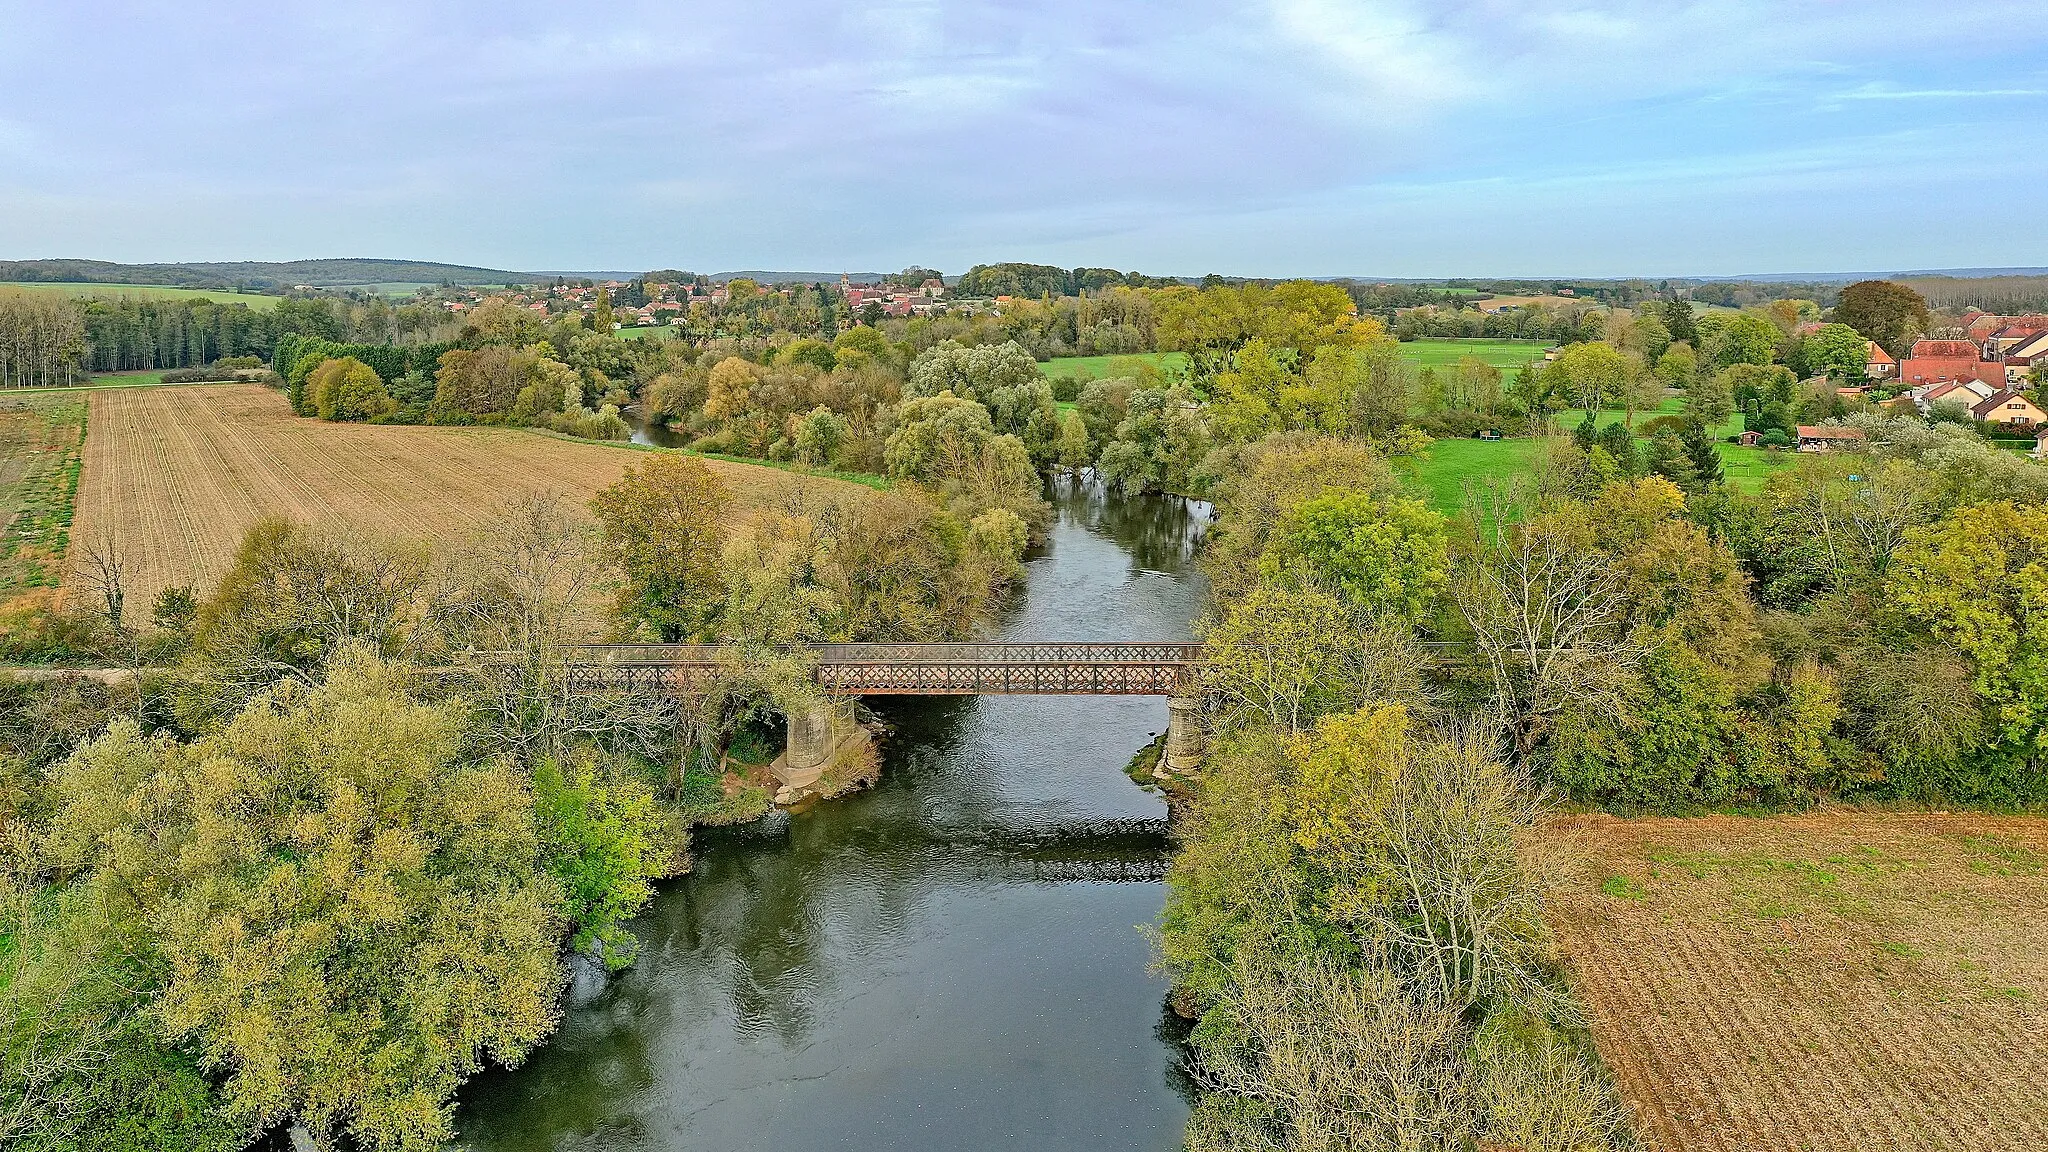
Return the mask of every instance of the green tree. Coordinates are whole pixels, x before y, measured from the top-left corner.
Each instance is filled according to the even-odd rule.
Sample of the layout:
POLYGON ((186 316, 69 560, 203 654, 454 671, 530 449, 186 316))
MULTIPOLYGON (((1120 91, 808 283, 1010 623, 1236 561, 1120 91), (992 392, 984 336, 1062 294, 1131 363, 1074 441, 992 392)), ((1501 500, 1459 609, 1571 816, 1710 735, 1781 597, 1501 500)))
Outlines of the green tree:
POLYGON ((1317 588, 1264 584, 1234 603, 1222 622, 1207 632, 1203 684, 1214 696, 1226 720, 1257 721, 1284 732, 1299 732, 1320 717, 1375 699, 1411 700, 1421 698, 1419 652, 1407 627, 1377 627, 1331 593, 1317 588))
POLYGON ((1735 410, 1733 384, 1738 368, 1721 372, 1700 374, 1688 373, 1683 404, 1685 415, 1693 422, 1706 427, 1718 427, 1730 419, 1735 410))
POLYGON ((674 873, 683 844, 672 819, 660 809, 651 790, 640 780, 620 771, 608 771, 592 758, 565 764, 546 758, 533 769, 533 793, 542 864, 557 881, 573 948, 598 955, 614 970, 631 964, 639 943, 623 926, 653 895, 652 880, 674 873))
POLYGON ((1631 365, 1620 351, 1603 342, 1593 341, 1568 345, 1542 373, 1546 383, 1567 393, 1579 407, 1591 414, 1618 401, 1631 373, 1631 365))
POLYGON ((1058 445, 1058 462, 1061 467, 1076 472, 1091 465, 1095 455, 1085 420, 1077 410, 1068 410, 1061 415, 1058 445))
POLYGON ((224 1113, 245 1132, 295 1118, 324 1140, 342 1132, 366 1149, 431 1149, 451 1137, 450 1097, 486 1058, 515 1063, 555 1024, 559 888, 540 868, 532 800, 522 776, 508 764, 465 759, 462 710, 413 702, 402 671, 357 647, 337 659, 324 685, 310 689, 290 681, 259 697, 217 733, 189 745, 145 737, 126 719, 77 752, 55 775, 62 804, 51 833, 52 860, 65 871, 87 870, 131 903, 164 957, 154 1015, 221 1072, 224 1113))
POLYGON ((355 358, 328 359, 307 378, 307 397, 319 418, 330 421, 367 420, 389 415, 397 410, 397 405, 374 370, 355 358))
POLYGON ((1741 364, 1767 366, 1773 363, 1783 335, 1775 324, 1761 316, 1746 312, 1712 313, 1699 322, 1703 351, 1709 364, 1718 369, 1741 364))
POLYGON ((1674 297, 1663 304, 1662 316, 1671 340, 1675 342, 1684 342, 1696 348, 1699 343, 1699 332, 1694 311, 1690 300, 1674 297))
POLYGON ((1034 536, 1042 533, 1049 521, 1049 508, 1041 498, 1039 477, 1026 447, 1016 436, 996 432, 986 409, 979 404, 942 391, 939 395, 906 401, 897 412, 897 424, 884 445, 884 457, 890 476, 926 485, 941 495, 964 523, 992 507, 1006 507, 1032 528, 1034 536))
POLYGON ((1687 424, 1681 435, 1681 441, 1695 482, 1700 489, 1710 488, 1724 482, 1724 470, 1721 457, 1712 439, 1699 423, 1687 424))
POLYGON ((798 463, 813 467, 828 467, 833 464, 846 437, 846 421, 828 408, 819 405, 799 421, 794 444, 795 458, 798 463))
POLYGON ((648 624, 665 644, 708 632, 724 594, 719 567, 724 515, 731 500, 727 488, 703 462, 682 455, 664 454, 652 457, 597 494, 590 503, 601 529, 605 553, 618 572, 617 610, 622 619, 648 624))
POLYGON ((1698 367, 1697 358, 1691 346, 1682 342, 1675 342, 1657 359, 1655 371, 1666 387, 1676 391, 1686 392, 1692 383, 1698 367))
POLYGON ((1844 289, 1830 317, 1833 321, 1847 326, 1884 348, 1895 357, 1903 355, 1914 338, 1929 329, 1931 317, 1925 297, 1909 286, 1885 280, 1870 280, 1853 283, 1844 289))
POLYGON ((190 1055, 164 1040, 143 1008, 142 993, 153 989, 162 963, 147 925, 128 916, 126 902, 100 882, 86 878, 28 899, 31 915, 20 921, 0 913, 0 936, 10 943, 0 954, 0 1146, 32 1152, 222 1152, 243 1147, 251 1133, 223 1116, 219 1095, 190 1055))
POLYGON ((1868 340, 1854 329, 1842 323, 1830 323, 1823 326, 1805 339, 1803 347, 1810 372, 1851 383, 1859 383, 1864 380, 1869 361, 1868 340))
POLYGON ((1413 625, 1428 617, 1448 577, 1449 565, 1443 517, 1412 497, 1385 497, 1357 491, 1331 491, 1295 506, 1279 522, 1259 564, 1265 579, 1285 579, 1338 592, 1372 619, 1413 625))
POLYGON ((1641 475, 1643 467, 1634 436, 1627 426, 1619 421, 1601 427, 1596 437, 1597 445, 1605 451, 1625 476, 1641 475))
POLYGON ((1668 480, 1681 489, 1690 492, 1698 489, 1699 483, 1691 459, 1679 437, 1664 431, 1652 438, 1645 462, 1646 474, 1660 476, 1668 480))
POLYGON ((1996 710, 1998 732, 2007 742, 2039 744, 2048 730, 2048 568, 2040 560, 2048 551, 2048 509, 2002 502, 1961 508, 1937 526, 1908 529, 1890 564, 1890 596, 1907 612, 1974 662, 1976 692, 1996 710))

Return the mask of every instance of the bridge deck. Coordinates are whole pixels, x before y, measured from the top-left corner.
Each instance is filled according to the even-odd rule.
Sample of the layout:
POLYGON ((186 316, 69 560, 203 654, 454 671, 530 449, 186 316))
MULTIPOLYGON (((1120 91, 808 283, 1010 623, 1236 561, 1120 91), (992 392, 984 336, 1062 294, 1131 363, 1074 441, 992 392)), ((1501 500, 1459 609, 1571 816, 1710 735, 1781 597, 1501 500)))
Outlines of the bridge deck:
MULTIPOLYGON (((1174 695, 1190 687, 1202 646, 1188 643, 1046 643, 827 644, 815 647, 818 681, 829 692, 851 695, 1089 694, 1174 695)), ((569 674, 571 691, 687 691, 709 679, 738 657, 737 649, 719 645, 591 645, 571 650, 569 674)))

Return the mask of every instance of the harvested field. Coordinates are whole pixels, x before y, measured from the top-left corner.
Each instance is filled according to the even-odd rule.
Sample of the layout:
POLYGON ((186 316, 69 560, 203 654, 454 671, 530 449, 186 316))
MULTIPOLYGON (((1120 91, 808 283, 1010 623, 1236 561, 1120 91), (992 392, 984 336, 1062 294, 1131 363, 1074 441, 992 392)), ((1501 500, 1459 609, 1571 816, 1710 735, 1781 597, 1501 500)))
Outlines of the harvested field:
POLYGON ((1550 862, 1550 915, 1599 1044, 1652 1147, 1667 1150, 2015 1150, 2048 1147, 2048 862, 2048 819, 1964 814, 1829 813, 1769 818, 1619 819, 1575 816, 1548 826, 1530 849, 1550 862))
MULTIPOLYGON (((97 540, 109 532, 130 563, 130 602, 149 604, 163 586, 189 583, 204 592, 227 569, 246 528, 265 515, 283 515, 307 523, 345 526, 387 537, 436 540, 468 532, 511 495, 530 490, 560 491, 580 501, 615 480, 643 455, 627 448, 557 439, 516 429, 407 427, 334 424, 295 417, 280 394, 255 385, 221 385, 203 388, 138 389, 93 393, 74 539, 97 540)), ((798 484, 858 491, 853 485, 736 463, 706 461, 731 486, 739 513, 770 504, 798 484)))

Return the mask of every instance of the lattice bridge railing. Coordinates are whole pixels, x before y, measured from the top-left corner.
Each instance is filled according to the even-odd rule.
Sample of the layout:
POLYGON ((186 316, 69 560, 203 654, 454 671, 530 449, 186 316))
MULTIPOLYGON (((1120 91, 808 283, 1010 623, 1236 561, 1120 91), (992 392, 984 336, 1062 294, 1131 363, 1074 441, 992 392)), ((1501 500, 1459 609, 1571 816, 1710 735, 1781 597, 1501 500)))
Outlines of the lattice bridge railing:
MULTIPOLYGON (((849 695, 1083 694, 1088 695, 1174 695, 1192 687, 1202 646, 1185 643, 1040 642, 1034 643, 831 644, 815 646, 818 682, 828 692, 849 695)), ((738 657, 735 649, 717 645, 591 645, 572 649, 568 658, 570 691, 687 692, 707 682, 738 657)))

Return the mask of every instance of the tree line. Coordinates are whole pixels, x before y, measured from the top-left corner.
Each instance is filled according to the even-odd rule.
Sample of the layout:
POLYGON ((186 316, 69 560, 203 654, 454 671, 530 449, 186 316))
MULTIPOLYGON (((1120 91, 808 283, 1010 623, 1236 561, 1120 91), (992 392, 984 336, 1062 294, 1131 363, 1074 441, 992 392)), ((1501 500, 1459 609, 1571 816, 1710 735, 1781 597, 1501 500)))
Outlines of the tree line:
POLYGON ((295 335, 396 346, 446 339, 456 327, 443 310, 417 305, 393 305, 379 298, 353 299, 342 297, 286 298, 268 311, 258 311, 241 302, 123 296, 72 298, 55 293, 0 290, 0 386, 44 386, 50 383, 76 383, 93 373, 206 367, 224 359, 251 356, 272 360, 279 340, 295 335))

